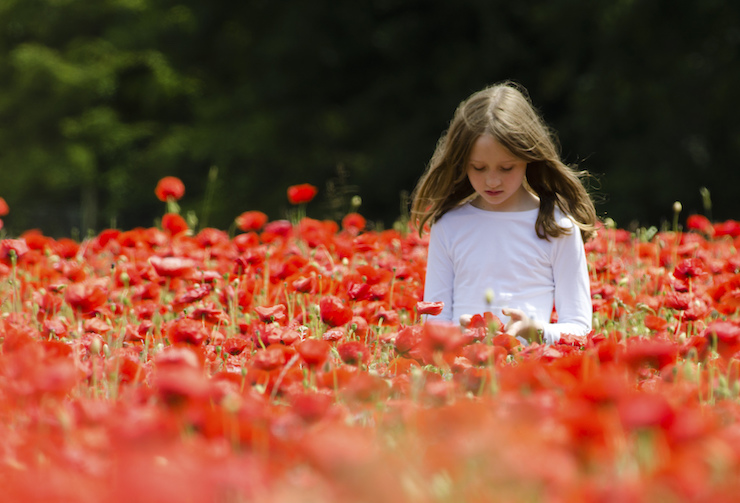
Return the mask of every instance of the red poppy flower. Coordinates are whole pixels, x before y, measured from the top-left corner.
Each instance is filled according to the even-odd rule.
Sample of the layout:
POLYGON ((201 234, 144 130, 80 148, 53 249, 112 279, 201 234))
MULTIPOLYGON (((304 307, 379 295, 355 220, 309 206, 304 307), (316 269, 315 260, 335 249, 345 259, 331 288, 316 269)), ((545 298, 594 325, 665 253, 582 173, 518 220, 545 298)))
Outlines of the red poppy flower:
POLYGON ((714 229, 715 235, 719 237, 724 236, 729 236, 736 237, 740 236, 740 222, 732 220, 728 220, 722 223, 718 223, 714 224, 714 229))
POLYGON ((371 316, 371 320, 373 324, 379 324, 382 322, 386 326, 394 326, 399 324, 400 319, 399 315, 397 311, 392 309, 385 309, 381 307, 371 316))
POLYGON ((310 393, 304 392, 295 394, 291 396, 292 411, 298 415, 303 420, 307 422, 314 422, 325 416, 330 409, 333 403, 333 396, 321 393, 310 393))
POLYGON ((479 366, 483 366, 493 362, 499 361, 506 358, 508 352, 503 348, 499 346, 494 346, 481 343, 476 343, 464 347, 463 354, 473 365, 479 366))
POLYGON ((337 348, 338 353, 343 362, 352 365, 358 365, 362 363, 366 364, 369 362, 370 352, 366 345, 358 341, 349 341, 339 345, 337 348))
POLYGON ((266 348, 257 350, 252 359, 252 365, 259 370, 270 371, 282 367, 286 362, 286 355, 282 348, 276 345, 271 345, 266 348))
POLYGON ((674 277, 682 281, 689 280, 700 277, 706 274, 703 262, 697 258, 688 258, 680 261, 673 272, 674 277))
POLYGON ((36 369, 32 379, 35 392, 42 394, 47 394, 59 397, 66 395, 78 382, 81 374, 71 359, 63 358, 57 358, 50 361, 47 361, 36 369))
POLYGON ((657 369, 661 369, 670 364, 675 363, 678 356, 678 348, 673 342, 645 339, 647 340, 634 339, 630 339, 623 356, 625 362, 633 368, 638 369, 644 366, 648 366, 657 369))
POLYGON ((204 284, 192 287, 187 290, 172 301, 173 306, 178 309, 182 309, 186 305, 202 299, 212 291, 212 287, 208 284, 204 284))
POLYGON ((187 318, 182 318, 169 324, 166 330, 167 336, 169 340, 172 344, 183 343, 198 346, 208 339, 210 335, 210 331, 202 322, 187 318))
POLYGON ((152 388, 156 391, 157 395, 162 401, 171 406, 179 406, 190 400, 198 400, 206 398, 211 388, 208 379, 204 376, 202 371, 189 367, 174 367, 165 369, 157 369, 152 379, 152 388))
POLYGON ((9 208, 4 198, 0 197, 0 216, 4 216, 8 214, 9 212, 9 208))
POLYGON ((256 306, 254 309, 258 316, 261 321, 266 323, 275 322, 283 322, 286 318, 286 306, 282 304, 271 306, 256 306))
POLYGON ((421 339, 421 333, 422 327, 419 325, 412 325, 414 326, 403 327, 398 333, 395 338, 394 344, 397 352, 402 355, 409 353, 418 346, 421 339))
POLYGON ((129 355, 120 355, 111 360, 112 368, 116 369, 119 380, 122 383, 134 383, 139 381, 143 378, 144 374, 142 367, 134 357, 129 355))
POLYGON ((10 264, 12 255, 14 254, 16 259, 19 259, 29 251, 29 247, 24 239, 3 239, 0 243, 0 260, 4 261, 5 263, 10 264))
POLYGON ((200 369, 203 367, 203 354, 198 352, 193 346, 183 345, 167 346, 161 351, 157 353, 154 359, 154 366, 158 369, 166 368, 189 367, 200 369))
POLYGON ((311 339, 307 339, 297 344, 295 347, 298 353, 306 364, 310 367, 317 367, 322 365, 328 358, 331 347, 329 343, 323 340, 311 339))
POLYGON ((302 338, 301 333, 295 330, 290 328, 285 328, 280 334, 280 342, 288 346, 292 345, 301 340, 302 338))
POLYGON ((724 314, 728 315, 733 313, 740 309, 740 289, 736 288, 736 289, 729 291, 725 292, 720 299, 716 307, 718 311, 724 314))
POLYGON ((490 312, 487 311, 482 314, 476 314, 472 316, 468 327, 469 329, 482 328, 488 330, 494 327, 497 331, 502 332, 505 325, 497 316, 490 312))
POLYGON ((651 330, 660 332, 666 329, 668 325, 668 321, 664 318, 650 314, 646 314, 644 322, 646 327, 651 330))
POLYGON ((364 229, 366 225, 366 219, 361 215, 357 213, 349 213, 343 217, 342 222, 342 228, 347 231, 353 234, 358 233, 364 229))
POLYGON ((316 284, 316 278, 311 276, 306 276, 308 277, 299 278, 292 281, 291 285, 297 292, 306 293, 313 291, 316 284))
POLYGON ((353 316, 350 325, 354 332, 354 334, 364 340, 367 336, 369 331, 369 324, 366 319, 360 316, 353 316))
POLYGON ((108 332, 114 328, 100 318, 92 318, 85 321, 83 327, 86 332, 91 332, 99 334, 104 334, 108 332))
POLYGON ((268 218, 265 213, 258 211, 245 211, 235 219, 236 224, 239 229, 246 232, 249 231, 257 231, 264 227, 267 222, 268 218))
POLYGON ((346 332, 344 328, 340 327, 329 328, 322 336, 322 339, 326 341, 332 342, 336 342, 346 337, 346 332))
POLYGON ((440 364, 436 359, 438 356, 451 363, 465 342, 461 332, 459 326, 451 324, 433 323, 425 323, 422 329, 419 347, 426 363, 440 364))
POLYGON ((341 299, 335 296, 329 295, 321 298, 319 303, 320 311, 320 315, 323 322, 331 326, 341 326, 347 323, 352 319, 353 315, 352 309, 344 304, 341 299))
POLYGON ((444 307, 444 303, 440 301, 438 302, 430 302, 420 301, 416 303, 416 310, 419 315, 437 315, 441 313, 444 307))
POLYGON ((176 213, 166 213, 162 218, 162 228, 166 231, 172 236, 176 236, 189 230, 189 227, 184 218, 180 215, 176 213))
POLYGON ((715 232, 711 223, 705 216, 695 214, 691 215, 687 218, 687 228, 690 230, 694 230, 699 231, 707 235, 711 235, 715 232))
POLYGON ((385 379, 379 376, 365 372, 355 372, 346 384, 339 389, 340 396, 344 399, 351 402, 359 402, 368 404, 377 403, 385 399, 389 390, 388 385, 385 379))
POLYGON ((155 189, 155 194, 158 199, 165 202, 170 199, 177 201, 182 198, 185 192, 185 187, 183 183, 179 178, 172 176, 167 176, 159 180, 155 189))
POLYGON ((669 292, 665 297, 665 306, 672 309, 680 310, 684 310, 688 309, 691 300, 691 296, 687 293, 675 292, 669 292))
POLYGON ((108 299, 108 293, 105 287, 99 282, 90 281, 71 284, 65 288, 65 300, 70 306, 74 310, 82 314, 90 314, 104 305, 108 299))
MULTIPOLYGON (((80 248, 79 244, 75 241, 69 238, 60 238, 59 240, 53 241, 49 244, 52 250, 58 255, 63 258, 71 259, 76 256, 80 248)), ((27 241, 28 244, 28 238, 27 241)))
POLYGON ((370 298, 370 287, 367 283, 357 282, 353 282, 348 285, 347 290, 348 296, 350 300, 366 300, 370 298))
POLYGON ((308 183, 290 186, 287 190, 287 196, 290 203, 295 205, 298 204, 310 202, 317 194, 318 190, 315 186, 308 183))
POLYGON ((222 346, 224 351, 225 352, 232 355, 239 355, 245 350, 249 343, 249 341, 240 337, 229 337, 231 338, 226 338, 222 346))
POLYGON ((734 354, 740 351, 740 325, 727 321, 715 321, 708 325, 706 329, 702 332, 702 336, 708 339, 716 338, 716 345, 717 351, 723 359, 730 359, 734 354))
POLYGON ((670 426, 675 417, 675 412, 667 400, 663 395, 655 394, 635 393, 627 396, 620 400, 617 406, 619 417, 623 426, 628 430, 656 427, 659 428, 666 428, 670 426))
POLYGON ((194 272, 195 263, 190 259, 178 257, 167 257, 151 256, 149 261, 159 276, 170 277, 186 277, 194 272))

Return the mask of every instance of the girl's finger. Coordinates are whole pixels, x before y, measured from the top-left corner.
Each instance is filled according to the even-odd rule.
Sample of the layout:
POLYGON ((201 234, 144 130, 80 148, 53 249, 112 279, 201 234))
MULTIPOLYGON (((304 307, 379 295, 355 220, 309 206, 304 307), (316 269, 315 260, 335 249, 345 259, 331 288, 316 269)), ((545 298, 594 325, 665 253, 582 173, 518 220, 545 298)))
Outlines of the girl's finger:
POLYGON ((519 320, 523 319, 523 317, 524 313, 521 311, 517 309, 507 308, 503 308, 502 310, 502 314, 503 314, 510 317, 512 321, 515 320, 519 320))

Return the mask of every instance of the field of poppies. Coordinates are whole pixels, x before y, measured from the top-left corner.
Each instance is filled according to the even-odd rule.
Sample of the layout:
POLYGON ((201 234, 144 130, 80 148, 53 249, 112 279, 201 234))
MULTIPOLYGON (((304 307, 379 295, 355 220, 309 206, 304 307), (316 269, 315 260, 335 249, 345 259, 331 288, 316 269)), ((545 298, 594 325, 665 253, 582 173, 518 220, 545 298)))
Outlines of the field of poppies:
POLYGON ((50 238, 34 230, 0 241, 0 491, 5 502, 406 502, 735 501, 740 488, 740 222, 713 223, 701 216, 689 216, 685 232, 604 228, 587 244, 596 329, 585 338, 565 337, 560 344, 523 346, 502 331, 494 316, 481 312, 466 329, 423 323, 423 315, 441 307, 421 302, 427 241, 403 224, 385 231, 368 231, 363 216, 349 213, 340 224, 305 217, 305 205, 316 193, 309 185, 293 186, 287 193, 296 210, 289 220, 270 221, 257 210, 237 216, 235 235, 210 227, 192 233, 175 206, 184 191, 178 179, 165 179, 155 192, 171 209, 155 227, 104 231, 82 242, 50 238))

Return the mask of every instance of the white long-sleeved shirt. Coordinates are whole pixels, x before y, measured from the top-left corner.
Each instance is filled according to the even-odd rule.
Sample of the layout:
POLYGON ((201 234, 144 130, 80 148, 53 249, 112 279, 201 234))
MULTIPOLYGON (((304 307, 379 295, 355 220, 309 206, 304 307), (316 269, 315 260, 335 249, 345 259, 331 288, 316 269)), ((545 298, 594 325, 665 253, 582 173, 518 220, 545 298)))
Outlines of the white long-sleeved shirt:
POLYGON ((457 322, 462 314, 480 314, 489 310, 505 323, 509 320, 500 310, 507 307, 520 309, 532 319, 544 323, 544 341, 551 344, 560 340, 561 334, 586 335, 591 329, 593 311, 585 251, 580 231, 569 218, 556 209, 555 216, 560 226, 570 229, 569 234, 547 240, 538 237, 534 228, 539 209, 517 212, 502 212, 482 210, 467 203, 446 213, 431 228, 424 296, 427 302, 443 301, 444 308, 441 314, 428 319, 446 320, 457 322), (558 323, 550 323, 553 305, 558 313, 558 323), (486 302, 486 291, 493 292, 492 304, 486 302))

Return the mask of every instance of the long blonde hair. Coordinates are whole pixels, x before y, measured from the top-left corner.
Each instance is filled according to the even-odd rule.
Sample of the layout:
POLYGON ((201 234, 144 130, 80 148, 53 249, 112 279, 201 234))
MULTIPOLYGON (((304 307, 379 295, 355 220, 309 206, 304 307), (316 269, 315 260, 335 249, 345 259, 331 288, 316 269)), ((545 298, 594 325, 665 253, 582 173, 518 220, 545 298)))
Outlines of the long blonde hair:
POLYGON ((475 192, 467 177, 467 165, 474 142, 482 135, 489 134, 517 157, 527 162, 526 188, 541 200, 535 227, 537 234, 543 240, 570 232, 557 224, 554 214, 555 205, 572 218, 586 240, 595 235, 596 214, 593 202, 580 180, 587 173, 576 171, 563 163, 560 156, 556 137, 533 106, 525 89, 517 84, 507 81, 476 92, 458 106, 448 129, 441 137, 426 170, 420 179, 412 195, 411 220, 416 224, 421 236, 426 223, 433 224, 447 212, 470 198, 475 192))

